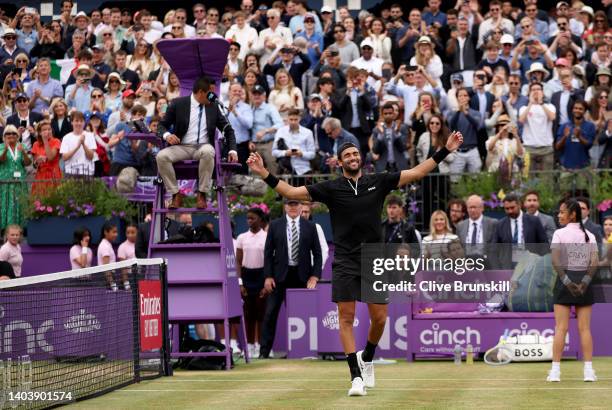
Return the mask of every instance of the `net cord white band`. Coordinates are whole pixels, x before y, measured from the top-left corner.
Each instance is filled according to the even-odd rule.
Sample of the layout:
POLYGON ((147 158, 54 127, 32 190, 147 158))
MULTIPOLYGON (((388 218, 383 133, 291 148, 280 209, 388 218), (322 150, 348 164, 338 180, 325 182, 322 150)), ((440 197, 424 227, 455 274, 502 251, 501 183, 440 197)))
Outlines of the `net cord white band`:
POLYGON ((160 265, 166 261, 162 258, 140 259, 136 258, 105 265, 101 265, 85 268, 66 271, 20 278, 10 280, 0 281, 0 289, 6 289, 37 284, 42 283, 85 276, 96 273, 105 272, 112 270, 128 268, 134 266, 147 266, 160 265))

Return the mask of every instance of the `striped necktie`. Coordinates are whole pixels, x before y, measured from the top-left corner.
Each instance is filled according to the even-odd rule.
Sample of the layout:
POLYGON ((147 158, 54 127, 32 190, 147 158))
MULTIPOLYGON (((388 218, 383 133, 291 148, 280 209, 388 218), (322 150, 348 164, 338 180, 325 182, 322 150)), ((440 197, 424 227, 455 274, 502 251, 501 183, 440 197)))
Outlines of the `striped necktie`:
POLYGON ((299 241, 298 232, 295 220, 292 221, 291 234, 291 258, 293 262, 298 263, 299 251, 299 241))

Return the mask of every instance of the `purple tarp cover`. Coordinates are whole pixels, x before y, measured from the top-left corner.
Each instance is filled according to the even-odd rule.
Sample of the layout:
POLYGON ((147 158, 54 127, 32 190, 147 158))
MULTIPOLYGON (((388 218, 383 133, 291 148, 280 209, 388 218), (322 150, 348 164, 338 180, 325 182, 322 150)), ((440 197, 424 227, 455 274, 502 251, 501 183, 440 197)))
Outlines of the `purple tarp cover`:
POLYGON ((229 49, 229 42, 224 39, 218 39, 191 38, 187 39, 165 39, 158 42, 157 47, 160 52, 169 65, 176 74, 180 83, 181 95, 189 95, 194 81, 199 77, 205 74, 214 80, 217 85, 217 91, 227 61, 227 57, 229 49))

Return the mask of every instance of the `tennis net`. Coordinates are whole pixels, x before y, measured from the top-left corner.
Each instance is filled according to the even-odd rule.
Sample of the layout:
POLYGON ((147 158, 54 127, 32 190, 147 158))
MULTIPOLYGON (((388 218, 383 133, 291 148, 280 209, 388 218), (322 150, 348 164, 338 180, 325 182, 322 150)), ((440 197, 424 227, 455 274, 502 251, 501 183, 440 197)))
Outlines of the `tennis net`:
POLYGON ((166 299, 166 265, 164 259, 133 259, 112 264, 0 282, 0 408, 48 408, 100 395, 140 380, 172 374, 169 362, 166 299), (119 289, 115 290, 109 285, 113 281, 120 283, 119 289))

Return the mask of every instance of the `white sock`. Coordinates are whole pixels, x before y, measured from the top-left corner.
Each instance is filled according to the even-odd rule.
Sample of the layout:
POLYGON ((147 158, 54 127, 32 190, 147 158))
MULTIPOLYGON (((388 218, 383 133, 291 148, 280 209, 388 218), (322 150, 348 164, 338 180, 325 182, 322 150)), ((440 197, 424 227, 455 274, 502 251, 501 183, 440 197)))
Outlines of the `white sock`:
POLYGON ((591 370, 593 369, 592 364, 592 362, 590 361, 585 361, 584 364, 584 369, 587 370, 591 370))
POLYGON ((555 371, 560 371, 560 362, 552 362, 552 370, 555 371))

